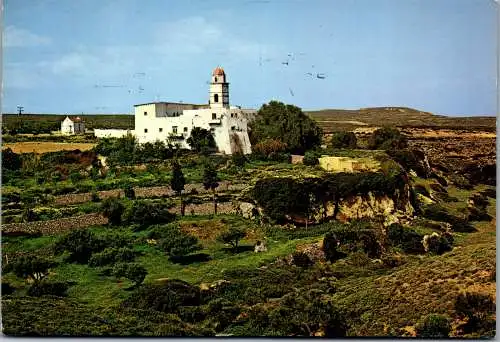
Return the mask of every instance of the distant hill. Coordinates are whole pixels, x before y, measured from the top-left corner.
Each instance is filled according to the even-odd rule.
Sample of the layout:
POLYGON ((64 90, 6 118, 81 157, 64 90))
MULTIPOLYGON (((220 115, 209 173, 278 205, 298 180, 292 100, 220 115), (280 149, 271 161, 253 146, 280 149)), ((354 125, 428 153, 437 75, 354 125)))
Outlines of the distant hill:
POLYGON ((306 114, 315 119, 326 133, 343 130, 351 130, 359 127, 388 125, 402 127, 441 127, 467 129, 496 130, 496 117, 486 116, 464 117, 453 117, 434 114, 405 107, 374 107, 372 108, 363 108, 356 110, 330 109, 315 111, 307 111, 306 114))

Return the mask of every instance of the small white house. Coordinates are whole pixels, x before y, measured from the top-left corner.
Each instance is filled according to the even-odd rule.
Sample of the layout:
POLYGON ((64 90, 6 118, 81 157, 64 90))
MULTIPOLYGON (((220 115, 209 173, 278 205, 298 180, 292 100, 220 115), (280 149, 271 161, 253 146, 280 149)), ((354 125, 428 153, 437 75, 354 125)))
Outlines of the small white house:
POLYGON ((71 119, 67 116, 61 123, 61 133, 64 134, 70 135, 77 134, 84 134, 85 132, 85 126, 83 121, 78 117, 71 119))

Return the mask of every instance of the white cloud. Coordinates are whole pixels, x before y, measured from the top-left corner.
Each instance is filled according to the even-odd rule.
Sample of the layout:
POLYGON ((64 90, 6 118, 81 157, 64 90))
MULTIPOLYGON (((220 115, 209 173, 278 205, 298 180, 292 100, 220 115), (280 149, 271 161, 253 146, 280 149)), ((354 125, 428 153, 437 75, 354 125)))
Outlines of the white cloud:
MULTIPOLYGON (((264 46, 252 41, 237 36, 230 31, 224 29, 216 22, 210 22, 203 17, 196 16, 154 25, 151 36, 144 36, 140 45, 86 46, 78 46, 71 51, 61 55, 51 60, 40 61, 22 71, 19 67, 6 67, 10 87, 27 87, 39 81, 35 74, 30 81, 30 73, 42 73, 46 77, 52 79, 56 77, 63 80, 89 85, 101 83, 127 82, 133 73, 139 70, 158 77, 174 68, 176 64, 183 65, 191 59, 195 62, 202 58, 217 56, 224 56, 224 60, 240 61, 246 59, 257 60, 259 53, 270 53, 275 49, 271 46, 264 46), (10 77, 17 74, 17 82, 10 77)), ((49 44, 42 37, 34 36, 24 40, 24 43, 39 44, 49 44)), ((13 38, 19 30, 11 27, 10 32, 10 43, 13 47, 13 38)), ((17 44, 22 40, 18 39, 17 44)))
POLYGON ((3 38, 3 47, 33 47, 49 45, 51 44, 51 38, 39 35, 38 35, 27 30, 10 25, 4 29, 3 38))

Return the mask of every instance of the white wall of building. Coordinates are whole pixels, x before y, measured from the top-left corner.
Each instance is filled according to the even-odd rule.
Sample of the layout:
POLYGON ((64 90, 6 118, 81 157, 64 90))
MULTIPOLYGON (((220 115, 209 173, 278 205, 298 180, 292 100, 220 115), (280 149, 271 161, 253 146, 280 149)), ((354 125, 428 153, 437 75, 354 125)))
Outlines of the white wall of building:
POLYGON ((135 134, 139 143, 152 142, 157 140, 177 144, 182 148, 190 149, 187 141, 194 127, 200 127, 211 131, 219 151, 228 154, 235 153, 238 148, 235 143, 235 138, 240 141, 242 153, 251 154, 251 147, 248 135, 248 128, 247 124, 250 118, 256 111, 244 110, 238 107, 229 106, 229 98, 228 87, 225 74, 221 76, 222 68, 216 68, 212 76, 212 82, 209 89, 210 105, 196 105, 192 104, 160 102, 144 104, 135 106, 135 134), (219 94, 218 103, 212 103, 215 92, 219 94))
POLYGON ((76 134, 84 134, 85 132, 85 126, 83 122, 81 121, 72 120, 67 116, 61 123, 61 134, 69 135, 76 134))
POLYGON ((94 136, 100 138, 118 138, 128 135, 126 134, 130 134, 134 135, 135 134, 134 130, 116 129, 94 129, 94 136))

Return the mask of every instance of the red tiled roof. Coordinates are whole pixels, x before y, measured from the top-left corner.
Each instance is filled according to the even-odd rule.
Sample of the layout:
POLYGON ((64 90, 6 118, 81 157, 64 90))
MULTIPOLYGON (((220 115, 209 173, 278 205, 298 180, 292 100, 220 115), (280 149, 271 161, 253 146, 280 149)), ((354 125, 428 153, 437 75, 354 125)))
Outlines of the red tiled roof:
POLYGON ((222 68, 218 66, 214 69, 213 74, 215 76, 225 76, 225 72, 224 72, 223 68, 222 68))

